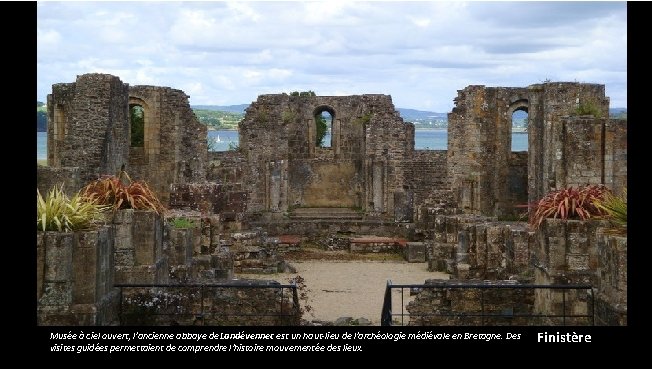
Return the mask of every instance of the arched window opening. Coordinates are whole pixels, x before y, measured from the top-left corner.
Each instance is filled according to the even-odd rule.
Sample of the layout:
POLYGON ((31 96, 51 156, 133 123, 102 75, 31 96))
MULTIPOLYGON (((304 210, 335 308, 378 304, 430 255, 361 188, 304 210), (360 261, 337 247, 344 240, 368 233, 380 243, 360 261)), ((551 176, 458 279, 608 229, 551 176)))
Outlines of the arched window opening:
POLYGON ((514 111, 512 115, 511 146, 511 151, 513 152, 528 151, 528 112, 526 108, 519 108, 514 111))
POLYGON ((131 147, 144 147, 144 110, 142 106, 137 104, 129 105, 130 111, 131 137, 131 147))
POLYGON ((332 147, 332 128, 333 116, 329 111, 325 110, 320 112, 315 115, 316 131, 316 141, 315 143, 317 147, 321 147, 328 148, 332 147))

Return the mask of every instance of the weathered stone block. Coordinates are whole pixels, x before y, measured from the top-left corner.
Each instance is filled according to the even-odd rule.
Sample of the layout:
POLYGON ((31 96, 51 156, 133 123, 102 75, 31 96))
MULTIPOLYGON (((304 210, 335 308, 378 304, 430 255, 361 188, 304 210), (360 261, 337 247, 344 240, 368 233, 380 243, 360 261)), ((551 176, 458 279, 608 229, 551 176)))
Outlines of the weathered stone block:
POLYGON ((169 242, 169 247, 167 251, 169 265, 180 265, 189 264, 192 257, 193 247, 192 242, 195 229, 191 228, 187 229, 178 229, 171 227, 168 234, 169 242))
POLYGON ((588 244, 589 246, 588 238, 584 236, 586 232, 582 234, 574 233, 568 233, 568 249, 570 253, 588 253, 588 244))
POLYGON ((72 277, 72 261, 73 233, 49 232, 45 232, 45 273, 44 278, 46 282, 63 282, 70 281, 72 277))
POLYGON ((46 281, 44 284, 43 293, 39 301, 38 300, 39 306, 63 306, 61 307, 69 306, 72 302, 72 284, 68 282, 50 282, 46 281))
POLYGON ((72 267, 73 273, 73 293, 72 298, 74 303, 83 304, 91 304, 95 302, 97 298, 96 293, 101 277, 99 274, 98 266, 99 262, 98 258, 97 241, 97 231, 84 233, 95 233, 95 237, 91 236, 80 236, 82 240, 78 246, 83 245, 87 247, 75 247, 73 254, 73 263, 72 267), (90 241, 95 240, 95 247, 90 247, 90 241))
POLYGON ((564 268, 566 264, 566 241, 565 237, 548 237, 549 264, 550 268, 559 270, 564 268))
POLYGON ((465 263, 459 263, 458 261, 456 268, 456 277, 459 279, 466 280, 464 279, 469 279, 470 273, 470 265, 465 263))
POLYGON ((457 243, 458 229, 458 219, 455 217, 447 217, 446 222, 446 242, 449 243, 457 243))
POLYGON ((133 240, 133 244, 135 252, 135 261, 136 265, 148 265, 155 264, 162 255, 162 232, 160 216, 156 213, 151 211, 136 211, 134 214, 134 220, 133 224, 134 228, 133 240))
POLYGON ((116 267, 115 278, 117 284, 149 284, 160 283, 159 267, 156 265, 138 265, 140 266, 124 267, 116 267))
POLYGON ((566 255, 566 263, 568 271, 578 271, 589 270, 589 258, 587 254, 572 254, 570 253, 566 255))
POLYGON ((131 224, 133 221, 134 210, 132 209, 123 209, 115 211, 113 219, 113 223, 116 224, 131 224))
POLYGON ((459 253, 468 253, 469 251, 470 236, 468 231, 464 230, 458 232, 457 243, 457 248, 456 252, 459 253))
POLYGON ((66 307, 43 305, 39 305, 38 309, 37 322, 38 326, 66 326, 77 325, 77 321, 74 316, 70 313, 69 309, 66 307))
POLYGON ((486 231, 487 243, 487 250, 489 253, 502 252, 504 249, 505 240, 504 233, 504 226, 488 226, 486 231))
POLYGON ((133 233, 132 224, 128 223, 119 224, 114 226, 115 232, 115 249, 134 249, 133 238, 133 233))
POLYGON ((37 232, 37 252, 36 250, 37 257, 37 261, 36 265, 37 271, 37 300, 41 297, 43 290, 44 277, 45 261, 45 238, 43 232, 37 232))
POLYGON ((544 220, 541 229, 543 229, 545 235, 549 237, 561 237, 566 238, 566 220, 550 218, 544 220))
POLYGON ((132 249, 128 249, 126 250, 115 250, 115 258, 114 258, 116 266, 125 267, 131 266, 135 265, 135 261, 134 250, 132 249))
POLYGON ((426 262, 426 251, 425 244, 421 242, 408 242, 404 249, 404 255, 405 259, 409 262, 426 262))

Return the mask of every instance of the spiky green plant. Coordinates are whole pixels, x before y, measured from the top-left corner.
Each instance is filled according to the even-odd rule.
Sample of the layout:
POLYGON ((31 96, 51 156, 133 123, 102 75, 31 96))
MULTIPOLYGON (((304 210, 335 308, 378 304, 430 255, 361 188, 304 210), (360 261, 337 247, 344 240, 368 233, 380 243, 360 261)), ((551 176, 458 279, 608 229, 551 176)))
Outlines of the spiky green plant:
POLYGON ((605 212, 604 218, 608 219, 618 227, 625 228, 627 227, 627 189, 624 189, 621 195, 617 196, 611 192, 606 193, 603 198, 594 202, 594 205, 605 212))
POLYGON ((107 208, 77 194, 70 198, 65 194, 61 186, 55 186, 50 190, 45 199, 37 188, 37 230, 44 231, 52 231, 67 232, 88 229, 94 224, 102 219, 102 214, 107 208))

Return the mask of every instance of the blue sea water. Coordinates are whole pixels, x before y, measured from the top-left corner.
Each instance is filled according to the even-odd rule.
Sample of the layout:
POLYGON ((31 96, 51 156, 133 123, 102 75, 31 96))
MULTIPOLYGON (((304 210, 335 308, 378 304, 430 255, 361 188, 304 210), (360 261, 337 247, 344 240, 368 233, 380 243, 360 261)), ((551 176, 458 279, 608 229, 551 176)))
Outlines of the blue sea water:
MULTIPOLYGON (((415 149, 420 150, 447 150, 447 129, 421 129, 415 131, 415 149)), ((214 140, 214 151, 223 151, 228 150, 229 143, 238 144, 238 131, 208 131, 208 140, 214 140), (215 140, 219 137, 219 142, 215 140)), ((527 139, 528 135, 525 133, 512 133, 512 151, 527 151, 527 139)), ((324 142, 330 142, 330 135, 328 132, 324 139, 324 142)))
POLYGON ((209 149, 212 148, 212 151, 227 151, 231 147, 236 147, 239 143, 239 132, 230 130, 217 130, 219 131, 208 130, 209 149))
POLYGON ((37 132, 37 160, 47 160, 47 132, 37 132))
MULTIPOLYGON (((425 129, 423 130, 415 130, 415 149, 420 150, 447 150, 447 129, 425 129)), ((232 131, 220 130, 218 131, 208 131, 208 139, 212 141, 213 151, 227 151, 230 143, 232 147, 238 145, 239 139, 238 131, 232 131)), ((37 132, 37 159, 42 160, 47 160, 47 132, 37 132)), ((527 139, 528 135, 523 133, 512 133, 512 151, 527 151, 527 139)), ((324 142, 330 142, 330 137, 326 136, 324 142)))

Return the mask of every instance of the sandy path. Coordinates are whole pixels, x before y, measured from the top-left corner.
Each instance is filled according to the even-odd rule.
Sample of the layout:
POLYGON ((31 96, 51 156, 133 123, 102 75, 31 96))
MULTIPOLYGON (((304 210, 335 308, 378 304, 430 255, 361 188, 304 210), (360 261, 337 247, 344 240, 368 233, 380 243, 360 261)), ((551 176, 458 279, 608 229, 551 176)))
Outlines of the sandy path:
MULTIPOLYGON (((308 313, 303 317, 308 320, 334 321, 340 317, 351 317, 355 319, 363 317, 371 321, 373 325, 380 325, 380 318, 387 280, 391 280, 393 284, 409 284, 422 283, 427 279, 449 279, 447 274, 427 271, 427 263, 410 263, 398 261, 324 261, 308 260, 302 261, 296 260, 290 263, 296 268, 297 273, 286 273, 271 275, 238 274, 237 278, 272 279, 284 283, 294 276, 299 275, 305 279, 305 284, 308 290, 308 303, 313 309, 312 314, 308 313)), ((394 290, 392 298, 394 313, 400 313, 401 299, 401 290, 394 290)), ((408 288, 403 293, 405 306, 411 299, 408 288)))

